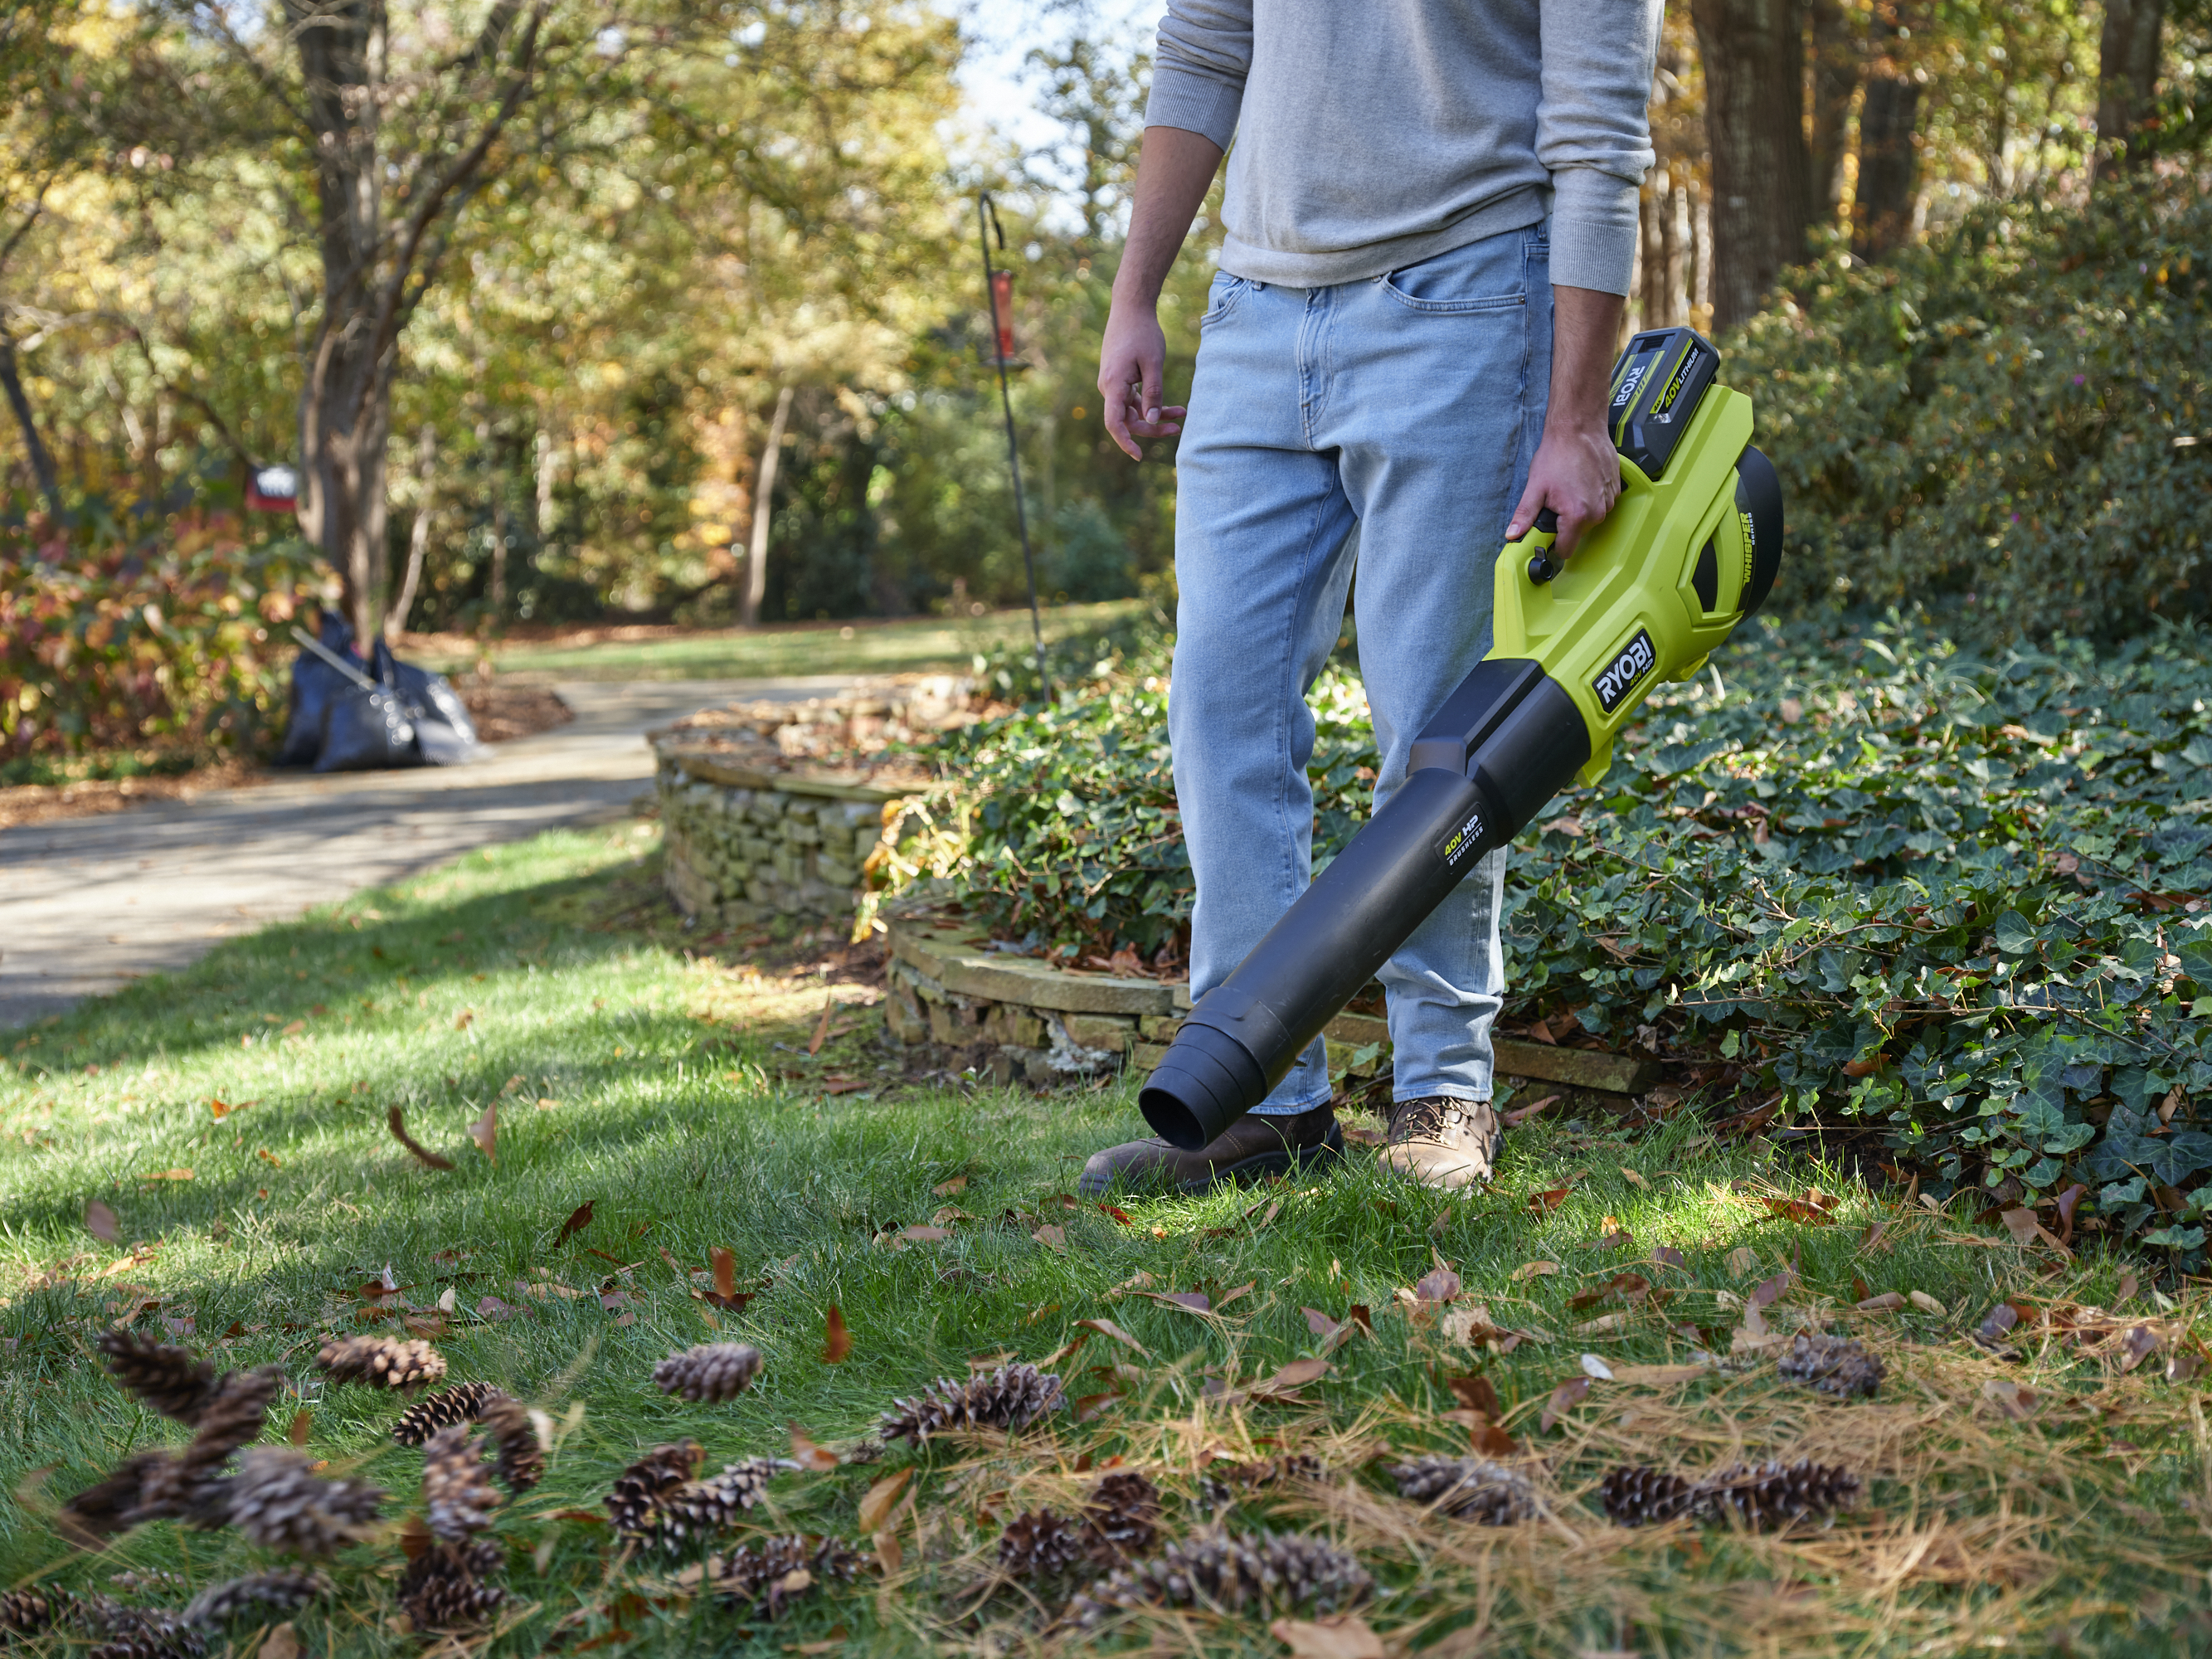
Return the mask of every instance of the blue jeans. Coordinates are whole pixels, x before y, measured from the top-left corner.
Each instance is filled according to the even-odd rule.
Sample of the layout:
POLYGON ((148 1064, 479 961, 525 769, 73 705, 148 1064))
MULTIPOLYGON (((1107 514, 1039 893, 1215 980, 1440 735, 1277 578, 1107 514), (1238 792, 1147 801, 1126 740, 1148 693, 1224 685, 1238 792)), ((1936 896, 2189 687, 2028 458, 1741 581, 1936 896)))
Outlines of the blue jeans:
MULTIPOLYGON (((1309 884, 1313 806, 1307 772, 1316 728, 1304 698, 1334 645, 1353 574, 1360 662, 1382 762, 1374 794, 1378 807, 1402 784, 1413 739, 1491 645, 1492 564, 1540 436, 1549 384, 1553 313, 1546 225, 1495 235, 1382 277, 1302 291, 1220 274, 1212 285, 1177 464, 1176 571, 1180 593, 1170 719, 1175 782, 1197 886, 1191 961, 1194 996, 1223 981, 1309 884)), ((1504 969, 1498 931, 1505 854, 1486 858, 1384 967, 1397 1100, 1441 1095, 1483 1101, 1493 1092, 1490 1029, 1500 1006, 1504 969)), ((1325 1102, 1330 1092, 1323 1043, 1317 1040, 1258 1111, 1290 1115, 1325 1102)))

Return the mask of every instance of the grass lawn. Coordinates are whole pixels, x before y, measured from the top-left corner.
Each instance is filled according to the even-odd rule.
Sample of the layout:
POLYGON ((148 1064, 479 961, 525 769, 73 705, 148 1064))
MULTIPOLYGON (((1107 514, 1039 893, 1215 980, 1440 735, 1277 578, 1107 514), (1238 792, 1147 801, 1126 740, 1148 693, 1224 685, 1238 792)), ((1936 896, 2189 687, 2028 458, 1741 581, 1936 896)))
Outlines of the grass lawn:
MULTIPOLYGON (((1010 609, 972 617, 927 617, 775 625, 759 629, 596 629, 581 630, 580 641, 516 639, 495 645, 489 654, 501 674, 589 680, 649 680, 894 673, 967 665, 969 657, 1006 645, 1018 648, 1032 636, 1029 611, 1010 609)), ((1041 618, 1048 640, 1103 629, 1144 609, 1145 601, 1129 600, 1048 607, 1041 618)), ((471 667, 478 657, 474 645, 433 635, 408 654, 441 672, 457 673, 471 667)))
MULTIPOLYGON (((0 1479, 17 1497, 0 1529, 7 1582, 100 1589, 125 1568, 182 1575, 170 1600, 268 1560, 232 1534, 149 1524, 86 1556, 52 1532, 52 1508, 140 1445, 181 1438, 103 1377, 90 1343, 119 1317, 207 1349, 225 1366, 280 1364, 301 1395, 271 1412, 271 1439, 304 1407, 309 1451, 416 1510, 421 1457, 386 1437, 399 1400, 323 1382, 309 1364, 324 1333, 380 1327, 363 1288, 389 1269, 405 1304, 434 1323, 454 1379, 491 1379, 549 1414, 557 1439, 545 1482, 497 1515, 509 1576, 494 1650, 647 1652, 1007 1651, 1030 1645, 1066 1591, 1003 1589, 971 1615, 1004 1520, 1033 1503, 1070 1508, 1115 1456, 1159 1484, 1170 1531, 1199 1529, 1198 1474, 1212 1455, 1317 1454, 1324 1479, 1242 1488, 1227 1523, 1322 1534, 1355 1550, 1377 1584, 1361 1616, 1399 1652, 1518 1655, 2192 1653, 2212 1647, 2212 1454, 2198 1382, 2165 1380, 2203 1304, 2160 1300, 2124 1260, 2063 1261, 1760 1143, 1714 1144, 1689 1113, 1633 1139, 1539 1118, 1509 1145, 1495 1190, 1455 1202, 1381 1176, 1364 1152, 1334 1178, 1104 1209, 1065 1199, 1085 1153, 1138 1125, 1127 1086, 1048 1097, 904 1081, 878 1044, 868 963, 822 944, 744 963, 680 932, 657 898, 655 830, 632 824, 505 847, 250 938, 5 1043, 0 1479), (833 1448, 860 1443, 890 1399, 999 1353, 1040 1360, 1080 1336, 1057 1367, 1085 1407, 1012 1442, 985 1436, 778 1480, 759 1527, 852 1537, 870 1485, 912 1464, 894 1571, 800 1596, 775 1623, 672 1589, 672 1563, 624 1559, 592 1515, 616 1473, 653 1443, 696 1437, 708 1464, 789 1449, 792 1425, 833 1448), (1596 1483, 1624 1460, 1698 1474, 1740 1456, 1838 1462, 1866 1479, 1863 1504, 1832 1526, 1759 1536, 1686 1523, 1629 1531, 1603 1518, 1596 1483), (1478 1374, 1495 1389, 1549 1516, 1517 1527, 1474 1527, 1399 1499, 1376 1461, 1384 1450, 1465 1452, 1474 1423, 1449 1382, 1478 1374), (1765 1315, 1774 1328, 1850 1328, 1889 1363, 1876 1398, 1842 1404, 1782 1383, 1767 1358, 1713 1370, 1692 1353, 1730 1346, 1748 1292, 1788 1267, 1794 1274, 1765 1315), (685 1406, 648 1384, 664 1354, 718 1336, 758 1344, 766 1369, 733 1404, 685 1406), (1295 1401, 1250 1398, 1250 1383, 1326 1346, 1304 1309, 1342 1322, 1358 1304, 1372 1319, 1295 1401), (2091 1352, 2045 1316, 2121 1300, 2166 1347, 2124 1371, 2117 1332, 2091 1352), (714 1247, 732 1250, 749 1305, 719 1314, 692 1291, 714 1247), (2002 1358, 1964 1339, 2008 1293, 2032 1304, 2002 1358), (1539 1419, 1589 1354, 1611 1371, 1545 1429, 1539 1419), (1465 1286, 1437 1315, 1407 1302, 1441 1260, 1465 1286), (425 1168, 386 1132, 391 1106, 453 1170, 425 1168), (1801 1225, 1768 1205, 1839 1193, 1831 1225, 1801 1225), (1894 1290, 1942 1308, 1854 1316, 1853 1301, 1894 1290), (496 1163, 470 1144, 466 1126, 497 1103, 496 1163), (833 1304, 852 1335, 842 1364, 823 1358, 833 1304), (805 1052, 828 1000, 846 1005, 817 1057, 805 1052), (1632 1272, 1665 1297, 1591 1297, 1632 1272), (89 1200, 118 1218, 118 1243, 86 1231, 89 1200), (1145 1292, 1204 1291, 1217 1310, 1194 1313, 1145 1292), (885 1237, 935 1219, 942 1241, 885 1237), (1493 1325, 1524 1336, 1470 1348, 1493 1325)), ((307 1655, 416 1651, 392 1617, 397 1536, 338 1557, 334 1600, 297 1618, 307 1655)), ((1139 1618, 1102 1642, 1165 1652, 1283 1654, 1251 1611, 1139 1618)))

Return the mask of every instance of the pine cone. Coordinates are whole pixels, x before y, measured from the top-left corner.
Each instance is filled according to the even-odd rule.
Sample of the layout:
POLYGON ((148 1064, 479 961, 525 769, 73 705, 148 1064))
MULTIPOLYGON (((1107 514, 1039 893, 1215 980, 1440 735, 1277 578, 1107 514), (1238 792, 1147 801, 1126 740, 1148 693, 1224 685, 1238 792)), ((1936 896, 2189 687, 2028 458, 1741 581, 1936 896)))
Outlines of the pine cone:
POLYGON ((1482 1525, 1510 1525, 1530 1519, 1536 1512, 1535 1494, 1528 1479, 1516 1471, 1488 1460, 1471 1456, 1457 1459, 1425 1456, 1389 1469, 1402 1498, 1433 1507, 1443 1514, 1482 1525))
POLYGON ((704 1454, 698 1442, 690 1440, 657 1447, 621 1473, 604 1502, 617 1533, 628 1537, 649 1538, 656 1534, 663 1504, 672 1493, 692 1480, 704 1454))
POLYGON ((193 1425, 216 1388, 214 1367, 183 1348, 159 1343, 119 1327, 100 1335, 96 1345, 106 1358, 108 1369, 118 1384, 149 1407, 180 1423, 193 1425))
POLYGON ((403 1447, 422 1446, 436 1431, 448 1425, 477 1420, 490 1402, 505 1395, 495 1385, 482 1382, 469 1382, 428 1395, 409 1407, 396 1422, 392 1431, 393 1439, 403 1447))
POLYGON ((726 1466, 720 1474, 710 1480, 692 1480, 668 1492, 647 1518, 648 1542, 665 1549, 678 1548, 688 1541, 708 1539, 736 1525, 745 1510, 758 1503, 768 1485, 777 1474, 799 1467, 790 1460, 760 1457, 726 1466))
POLYGON ((1778 1359, 1778 1370, 1784 1378, 1841 1398, 1875 1395, 1885 1376, 1884 1363, 1856 1340, 1802 1334, 1796 1336, 1791 1350, 1778 1359))
POLYGON ((503 1565, 504 1557, 497 1544, 481 1540, 471 1542, 435 1544, 410 1562, 400 1579, 397 1593, 398 1604, 417 1631, 441 1630, 477 1625, 504 1600, 505 1588, 492 1581, 503 1565))
POLYGON ((451 1542, 463 1540, 487 1527, 500 1498, 483 1460, 483 1441, 469 1434, 469 1425, 455 1424, 439 1431, 425 1445, 422 1489, 428 1523, 434 1534, 451 1542))
POLYGON ((64 1591, 27 1589, 0 1594, 0 1631, 10 1637, 38 1635, 60 1623, 72 1622, 75 1597, 64 1591))
POLYGON ((1234 1612, 1253 1604, 1259 1611, 1285 1610, 1310 1605, 1327 1613, 1357 1604, 1372 1591, 1372 1579, 1351 1553, 1319 1539, 1262 1532, 1232 1535, 1217 1533, 1170 1543, 1159 1556, 1134 1566, 1121 1568, 1073 1600, 1066 1618, 1086 1629, 1096 1626, 1114 1610, 1151 1606, 1197 1607, 1234 1612))
POLYGON ((228 1481, 228 1521, 255 1544, 308 1556, 326 1556, 364 1536, 374 1523, 386 1494, 362 1483, 319 1479, 311 1472, 311 1459, 290 1447, 251 1448, 242 1455, 240 1472, 228 1481))
POLYGON ((1018 1515, 1004 1529, 999 1543, 999 1563, 1003 1571, 1015 1577, 1052 1577, 1069 1571, 1090 1554, 1092 1545, 1087 1528, 1047 1508, 1018 1515))
POLYGON ((1041 1373, 1028 1363, 1015 1363, 961 1384, 941 1377, 915 1400, 895 1400, 894 1409, 883 1414, 882 1434, 886 1440, 907 1439, 923 1443, 933 1434, 984 1428, 1018 1430, 1059 1409, 1062 1401, 1061 1382, 1057 1375, 1041 1373))
POLYGON ((331 1581, 319 1571, 289 1568, 239 1577, 210 1588, 194 1598, 181 1614, 184 1623, 200 1628, 218 1628, 243 1615, 270 1610, 289 1612, 331 1593, 331 1581))
POLYGON ((1747 1530, 1769 1530, 1786 1526, 1798 1519, 1820 1516, 1855 1505, 1862 1490, 1859 1478, 1839 1466, 1826 1466, 1806 1460, 1787 1465, 1773 1461, 1754 1466, 1741 1464, 1728 1467, 1698 1484, 1696 1496, 1703 1510, 1713 1518, 1729 1520, 1747 1530))
POLYGON ((780 1618, 792 1601, 829 1580, 848 1582, 856 1577, 866 1559, 838 1538, 779 1535, 734 1552, 708 1586, 726 1604, 754 1611, 763 1610, 770 1620, 780 1618))
POLYGON ((1667 1522, 1698 1510, 1701 1500, 1692 1483, 1681 1477, 1651 1468, 1623 1466, 1607 1474, 1601 1486, 1601 1504, 1607 1517, 1618 1524, 1631 1528, 1667 1522))
POLYGON ((220 1466, 234 1452, 258 1438, 264 1425, 267 1408, 284 1381, 281 1370, 272 1365, 249 1371, 225 1373, 197 1419, 196 1432, 185 1456, 197 1467, 212 1468, 220 1466))
POLYGON ((87 1659, 200 1659, 205 1652, 205 1644, 198 1632, 172 1620, 149 1619, 146 1622, 115 1634, 88 1650, 87 1659))
POLYGON ((428 1342, 417 1340, 403 1340, 375 1335, 357 1335, 324 1343, 314 1363, 337 1382, 356 1381, 377 1387, 396 1389, 435 1382, 447 1373, 447 1361, 428 1342))
POLYGON ((63 1506, 59 1528, 76 1543, 100 1548, 99 1541, 136 1523, 132 1518, 143 1504, 143 1489, 149 1474, 172 1461, 168 1452, 149 1449, 134 1454, 108 1475, 68 1499, 63 1506))
POLYGON ((657 1363, 652 1380, 661 1391, 695 1402, 718 1403, 730 1400, 747 1388, 763 1364, 760 1350, 750 1345, 736 1343, 701 1344, 657 1363))
POLYGON ((496 1449, 496 1471, 511 1494, 518 1496, 535 1486, 544 1475, 546 1458, 528 1410, 519 1401, 496 1390, 478 1413, 478 1420, 489 1431, 496 1449))
POLYGON ((1243 1463, 1225 1456, 1217 1458, 1200 1478, 1198 1491, 1201 1504, 1216 1510, 1235 1502, 1240 1491, 1259 1488, 1282 1481, 1315 1481, 1322 1478, 1326 1469, 1319 1458, 1310 1453, 1294 1453, 1243 1463))
POLYGON ((1118 1471, 1103 1476, 1094 1487, 1085 1505, 1084 1516, 1097 1553, 1112 1558, 1139 1555, 1151 1547, 1156 1538, 1161 1508, 1159 1492, 1145 1475, 1133 1471, 1118 1471))

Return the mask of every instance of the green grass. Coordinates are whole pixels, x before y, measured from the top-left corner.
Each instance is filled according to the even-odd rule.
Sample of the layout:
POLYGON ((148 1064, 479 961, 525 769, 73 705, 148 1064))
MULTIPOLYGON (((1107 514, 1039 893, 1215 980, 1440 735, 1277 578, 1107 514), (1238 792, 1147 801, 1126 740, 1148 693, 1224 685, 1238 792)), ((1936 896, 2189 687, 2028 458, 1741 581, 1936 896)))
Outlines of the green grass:
MULTIPOLYGON (((1018 647, 1031 636, 1031 619, 1024 609, 960 618, 936 617, 779 625, 750 631, 739 629, 684 633, 635 641, 609 639, 582 644, 523 640, 496 645, 490 654, 501 673, 591 680, 641 680, 884 674, 966 666, 970 656, 1005 646, 1018 647)), ((1144 600, 1051 606, 1042 616, 1047 639, 1100 629, 1142 610, 1144 600)), ((476 661, 475 653, 445 653, 434 647, 423 653, 424 665, 448 672, 460 672, 476 661)))
MULTIPOLYGON (((1633 1140, 1578 1122, 1516 1132, 1493 1191, 1452 1202, 1382 1176, 1364 1153, 1334 1178, 1187 1200, 1122 1202, 1129 1223, 1063 1200, 1088 1152, 1137 1127, 1127 1086, 1052 1097, 900 1082, 865 1018, 810 1060, 803 1048, 826 993, 807 956, 755 968, 709 955, 657 904, 653 832, 627 825, 485 851, 412 882, 221 946, 201 963, 9 1039, 0 1086, 1 1480, 19 1496, 0 1526, 5 1578, 96 1589, 126 1566, 179 1571, 196 1588, 256 1563, 235 1536, 144 1526, 89 1559, 59 1543, 46 1516, 137 1445, 178 1438, 104 1379, 89 1344, 116 1317, 185 1321, 224 1365, 281 1364, 313 1416, 309 1449, 415 1508, 420 1458, 384 1438, 399 1401, 320 1383, 309 1363, 323 1333, 361 1328, 362 1286, 388 1267, 418 1309, 453 1291, 453 1377, 495 1380, 565 1426, 546 1481, 500 1516, 513 1598, 498 1652, 535 1653, 570 1614, 569 1643, 640 1653, 782 1652, 811 1642, 890 1654, 1023 1645, 1038 1621, 1002 1594, 972 1626, 949 1623, 1017 1503, 1079 1501, 1079 1470, 1119 1455, 1154 1475, 1180 1530, 1204 1455, 1310 1447, 1330 1462, 1330 1485, 1251 1496, 1230 1521, 1324 1532, 1358 1548, 1382 1589, 1364 1616, 1385 1635, 1440 1654, 1927 1654, 1996 1650, 2141 1654, 2203 1650, 2212 1455, 2197 1388, 2028 1339, 2025 1361, 1991 1358, 1960 1340, 2000 1293, 2111 1304, 2128 1263, 2087 1259, 2049 1274, 2009 1243, 1762 1145, 1714 1144, 1688 1113, 1633 1140), (793 1423, 826 1443, 857 1441, 891 1398, 995 1352, 1043 1358, 1092 1318, 1113 1320, 1146 1354, 1096 1335, 1061 1363, 1070 1395, 1123 1397, 1011 1444, 929 1448, 894 1582, 804 1598, 781 1623, 742 1618, 611 1571, 606 1528, 574 1520, 644 1448, 690 1435, 721 1462, 785 1449, 793 1423), (1615 1367, 1686 1361, 1698 1326, 1726 1345, 1738 1296, 1789 1261, 1801 1279, 1769 1313, 1780 1328, 1841 1318, 1856 1285, 1932 1295, 1948 1311, 1856 1322, 1893 1367, 1878 1400, 1839 1405, 1785 1388, 1765 1364, 1689 1381, 1601 1382, 1549 1433, 1536 1415, 1587 1351, 1615 1367), (1698 1471, 1736 1455, 1820 1455, 1869 1475, 1867 1508, 1830 1530, 1772 1537, 1608 1527, 1594 1484, 1622 1457, 1698 1471), (1464 1449, 1448 1379, 1474 1370, 1496 1386, 1559 1523, 1491 1530, 1428 1517, 1391 1496, 1370 1460, 1384 1448, 1464 1449), (753 1390, 726 1407, 686 1407, 647 1385, 657 1358, 715 1334, 757 1343, 769 1358, 753 1390), (1540 1333, 1505 1354, 1471 1352, 1393 1305, 1442 1256, 1497 1325, 1540 1333), (1303 1404, 1219 1404, 1206 1394, 1316 1352, 1304 1306, 1340 1317, 1369 1307, 1374 1332, 1339 1349, 1303 1404), (720 1245, 762 1294, 720 1323, 662 1255, 695 1270, 720 1245), (1674 1292, 1662 1312, 1632 1304, 1620 1331, 1574 1331, 1617 1310, 1568 1299, 1632 1269, 1674 1292), (1144 1273, 1158 1291, 1252 1289, 1206 1319, 1115 1289, 1144 1273), (1791 1224, 1759 1198, 1840 1192, 1835 1225, 1791 1224), (951 1203, 951 1239, 897 1249, 875 1241, 951 1203), (419 1166, 385 1131, 390 1105, 455 1169, 419 1166), (1990 1381, 2029 1386, 2033 1415, 2015 1424, 1983 1391, 1990 1381), (496 1164, 469 1146, 465 1126, 500 1101, 496 1164), (825 1310, 837 1304, 854 1339, 842 1364, 823 1359, 825 1310), (102 1245, 82 1224, 95 1197, 119 1218, 124 1244, 102 1245), (471 1312, 487 1294, 525 1310, 496 1322, 471 1312), (588 1199, 595 1218, 563 1246, 562 1222, 588 1199), (831 1097, 831 1073, 877 1086, 831 1097), (1569 1184, 1555 1211, 1528 1199, 1569 1184)), ((310 1654, 416 1651, 390 1623, 397 1544, 341 1556, 336 1602, 299 1620, 310 1654)), ((878 1465, 785 1477, 764 1526, 851 1535, 869 1482, 916 1459, 896 1447, 878 1465)), ((1251 1615, 1195 1617, 1159 1639, 1179 1651, 1281 1653, 1251 1615)), ((2128 1309, 2185 1346, 2194 1302, 2162 1315, 2146 1290, 2128 1309)))

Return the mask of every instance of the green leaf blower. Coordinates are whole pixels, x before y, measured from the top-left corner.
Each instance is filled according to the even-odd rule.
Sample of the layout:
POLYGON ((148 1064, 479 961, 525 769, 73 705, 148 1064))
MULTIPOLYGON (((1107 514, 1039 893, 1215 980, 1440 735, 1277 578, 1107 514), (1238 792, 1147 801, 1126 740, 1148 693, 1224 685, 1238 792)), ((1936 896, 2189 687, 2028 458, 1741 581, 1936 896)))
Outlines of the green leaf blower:
POLYGON ((1139 1097, 1152 1128, 1178 1148, 1200 1149, 1261 1102, 1328 1023, 1487 852, 1508 843, 1572 777, 1595 783, 1609 767, 1613 738, 1657 682, 1687 680, 1767 596, 1778 570, 1784 506, 1775 468, 1753 447, 1751 400, 1717 382, 1719 353, 1693 330, 1671 329, 1636 335, 1615 365, 1609 413, 1624 485, 1616 507, 1562 564, 1550 557, 1556 523, 1548 513, 1496 559, 1493 649, 1448 699, 1412 746, 1407 779, 1235 970, 1197 1002, 1139 1097))

